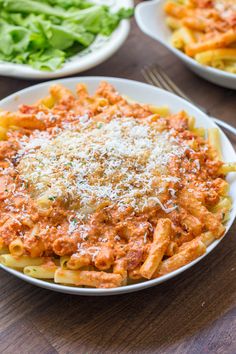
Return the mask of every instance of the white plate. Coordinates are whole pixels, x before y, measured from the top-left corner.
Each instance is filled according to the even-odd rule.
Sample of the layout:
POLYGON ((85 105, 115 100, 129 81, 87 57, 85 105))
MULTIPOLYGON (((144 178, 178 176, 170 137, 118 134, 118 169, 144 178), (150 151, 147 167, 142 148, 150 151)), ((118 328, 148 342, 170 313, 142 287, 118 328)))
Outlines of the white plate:
POLYGON ((204 66, 200 64, 195 60, 185 54, 179 50, 173 47, 170 43, 170 39, 172 31, 168 27, 165 22, 166 16, 163 9, 163 6, 166 0, 155 0, 151 1, 144 2, 138 5, 135 10, 135 17, 139 27, 146 34, 154 39, 158 41, 162 44, 172 52, 181 60, 194 72, 205 79, 218 85, 233 89, 236 89, 236 74, 231 73, 216 69, 209 66, 204 66))
MULTIPOLYGON (((79 73, 94 67, 105 61, 117 51, 125 41, 129 33, 130 27, 129 20, 122 20, 120 24, 114 32, 108 37, 99 35, 92 44, 92 45, 76 55, 70 58, 63 66, 63 67, 53 72, 36 70, 29 65, 18 64, 7 62, 0 62, 0 75, 15 77, 26 79, 48 79, 61 77, 79 73)), ((126 8, 133 7, 133 0, 93 0, 94 3, 105 4, 111 7, 111 11, 116 11, 123 7, 126 8)))
MULTIPOLYGON (((156 105, 168 104, 172 112, 177 112, 184 109, 191 115, 195 116, 197 126, 203 126, 206 128, 216 127, 215 123, 201 111, 190 103, 175 95, 161 89, 139 82, 116 78, 106 77, 80 77, 78 78, 70 78, 48 82, 33 86, 18 92, 4 99, 0 103, 0 108, 6 110, 16 110, 19 104, 31 104, 48 94, 49 87, 54 83, 60 83, 74 91, 78 82, 86 83, 90 92, 94 92, 101 80, 106 80, 116 87, 119 92, 136 100, 143 103, 148 103, 156 105)), ((6 271, 30 283, 41 287, 60 292, 78 295, 110 295, 126 293, 136 291, 159 284, 181 273, 198 262, 208 254, 218 245, 221 240, 216 240, 207 249, 206 254, 187 265, 169 274, 153 280, 149 280, 144 282, 112 289, 100 289, 80 288, 65 286, 31 278, 16 270, 1 266, 6 271)), ((233 172, 228 179, 230 186, 230 194, 233 200, 233 205, 229 221, 227 225, 227 232, 234 220, 236 215, 236 176, 233 172)), ((236 155, 232 146, 228 139, 222 131, 220 131, 224 161, 236 161, 236 155)))

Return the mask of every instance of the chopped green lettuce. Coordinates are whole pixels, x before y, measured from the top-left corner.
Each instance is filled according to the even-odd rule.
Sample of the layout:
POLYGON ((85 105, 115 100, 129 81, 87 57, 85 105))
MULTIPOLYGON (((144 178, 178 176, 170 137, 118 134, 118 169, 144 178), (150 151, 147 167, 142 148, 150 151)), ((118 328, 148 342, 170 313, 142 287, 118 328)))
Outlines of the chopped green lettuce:
POLYGON ((0 0, 0 60, 23 64, 28 64, 39 70, 55 71, 61 67, 65 63, 66 59, 72 56, 90 46, 99 34, 109 36, 117 27, 122 19, 131 17, 133 13, 133 9, 122 9, 115 13, 111 12, 109 6, 99 5, 95 4, 86 0, 0 0))

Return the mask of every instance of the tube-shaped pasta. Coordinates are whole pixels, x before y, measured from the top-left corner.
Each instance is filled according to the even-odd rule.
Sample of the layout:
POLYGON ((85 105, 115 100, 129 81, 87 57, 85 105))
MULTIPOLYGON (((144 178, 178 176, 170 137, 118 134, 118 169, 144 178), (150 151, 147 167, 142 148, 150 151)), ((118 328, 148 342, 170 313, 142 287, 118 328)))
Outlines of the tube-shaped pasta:
POLYGON ((67 266, 67 264, 70 258, 70 256, 61 256, 60 259, 60 267, 63 269, 68 269, 67 266))
POLYGON ((78 96, 78 100, 81 101, 82 101, 87 98, 88 98, 89 95, 88 90, 86 84, 82 83, 79 83, 76 87, 76 95, 78 96))
POLYGON ((67 262, 67 268, 73 270, 79 269, 86 266, 89 266, 91 262, 91 256, 88 254, 86 254, 82 255, 77 253, 73 255, 72 255, 67 262))
POLYGON ((128 277, 133 280, 138 280, 142 278, 142 276, 140 272, 140 268, 139 266, 133 269, 128 271, 128 277))
POLYGON ((208 64, 215 68, 223 70, 225 66, 224 61, 221 59, 217 59, 213 60, 208 64))
POLYGON ((35 114, 25 114, 17 112, 18 113, 12 112, 0 112, 0 122, 1 122, 0 126, 7 127, 14 125, 15 126, 31 129, 44 129, 45 125, 43 121, 38 119, 35 114))
POLYGON ((18 257, 13 256, 9 254, 4 254, 0 256, 0 263, 1 263, 6 266, 13 268, 23 268, 27 266, 33 266, 42 265, 45 261, 46 260, 42 257, 32 258, 28 256, 25 255, 18 257))
POLYGON ((213 49, 221 48, 227 46, 232 43, 236 41, 236 32, 232 28, 224 33, 216 35, 216 36, 210 39, 196 43, 190 43, 186 48, 186 54, 190 56, 194 56, 199 53, 207 51, 213 49))
POLYGON ((181 35, 180 29, 179 29, 175 31, 171 37, 171 43, 173 46, 174 47, 181 50, 184 49, 185 44, 183 39, 181 35))
POLYGON ((203 225, 205 225, 208 230, 213 232, 216 238, 219 238, 224 234, 225 228, 214 214, 213 214, 192 195, 191 194, 184 191, 183 190, 180 200, 182 207, 183 207, 190 213, 195 217, 200 220, 203 225))
POLYGON ((53 108, 53 107, 55 103, 55 99, 50 95, 47 96, 43 98, 44 99, 39 100, 37 104, 45 106, 45 107, 50 109, 53 108))
MULTIPOLYGON (((216 179, 215 181, 217 185, 217 192, 222 196, 228 196, 230 187, 229 188, 229 183, 225 180, 221 178, 216 179)), ((235 165, 236 167, 236 164, 235 165)))
POLYGON ((40 209, 49 210, 49 209, 53 203, 53 202, 55 199, 53 195, 54 194, 50 192, 50 190, 46 193, 45 193, 37 198, 36 202, 38 206, 40 209))
MULTIPOLYGON (((220 63, 220 65, 218 64, 218 67, 222 69, 226 65, 223 63, 222 65, 222 61, 227 60, 236 60, 236 49, 234 48, 220 48, 222 49, 217 49, 206 51, 196 54, 195 59, 200 63, 204 65, 208 65, 215 62, 215 63, 220 63)), ((215 65, 216 66, 217 68, 217 65, 215 65)))
POLYGON ((171 257, 176 253, 177 253, 178 249, 178 246, 176 242, 171 241, 168 246, 165 253, 166 256, 171 257))
POLYGON ((7 129, 1 126, 0 127, 0 141, 3 140, 5 140, 6 139, 7 129))
POLYGON ((186 17, 181 20, 181 23, 185 26, 193 30, 198 31, 204 31, 206 27, 206 23, 202 18, 198 17, 194 17, 190 16, 192 17, 186 17))
POLYGON ((225 71, 227 71, 231 73, 236 74, 236 61, 235 63, 231 64, 233 63, 230 64, 226 63, 225 66, 225 71))
POLYGON ((74 102, 75 98, 75 97, 71 91, 67 88, 61 85, 57 84, 50 86, 50 93, 53 98, 57 104, 59 102, 62 100, 70 102, 72 99, 74 102))
POLYGON ((2 238, 0 238, 0 255, 3 254, 8 253, 8 248, 5 244, 2 238))
POLYGON ((108 273, 104 272, 90 271, 68 270, 63 270, 59 268, 56 270, 54 279, 55 283, 70 284, 80 286, 78 285, 82 285, 99 288, 108 288, 117 287, 121 285, 123 279, 121 275, 119 274, 108 273))
POLYGON ((192 33, 191 29, 188 28, 184 26, 182 27, 178 30, 179 32, 179 34, 183 40, 183 41, 186 46, 191 44, 195 42, 195 38, 193 32, 192 33))
POLYGON ((18 238, 14 240, 10 243, 9 248, 9 250, 12 256, 19 256, 23 255, 24 251, 24 246, 22 240, 19 238, 18 238))
POLYGON ((208 130, 208 139, 209 143, 215 150, 217 154, 218 159, 222 160, 221 145, 219 129, 217 128, 211 128, 209 129, 208 130))
POLYGON ((122 259, 118 259, 114 262, 113 269, 113 273, 118 274, 120 274, 122 276, 123 280, 122 284, 125 285, 127 282, 127 262, 125 258, 120 258, 122 259))
POLYGON ((162 106, 148 105, 148 107, 152 113, 160 115, 161 117, 165 117, 170 113, 169 108, 168 106, 162 106))
POLYGON ((236 172, 236 163, 232 162, 233 163, 224 163, 221 167, 219 171, 222 174, 228 174, 230 172, 236 172))
MULTIPOLYGON (((5 247, 0 248, 0 255, 3 255, 8 253, 8 248, 4 246, 5 247)), ((1 259, 0 262, 1 264, 1 259)))
POLYGON ((206 232, 204 233, 200 236, 201 241, 206 245, 204 246, 208 247, 215 239, 215 238, 212 232, 206 232))
POLYGON ((54 279, 55 272, 58 267, 57 267, 53 265, 49 265, 45 264, 46 265, 32 266, 25 266, 23 270, 24 274, 34 278, 43 279, 54 279))
POLYGON ((211 211, 214 213, 216 213, 220 214, 222 218, 222 222, 226 222, 227 221, 229 217, 229 213, 231 209, 232 205, 232 202, 230 197, 223 197, 219 202, 219 203, 214 206, 211 211))
POLYGON ((188 116, 188 124, 189 130, 193 131, 193 130, 195 127, 195 117, 191 116, 188 116))
POLYGON ((106 270, 110 268, 114 261, 114 257, 113 250, 110 248, 106 247, 102 247, 95 259, 95 267, 99 269, 100 270, 106 270))
POLYGON ((202 127, 196 127, 198 128, 194 128, 193 131, 196 135, 204 138, 206 133, 204 128, 202 127))
POLYGON ((149 252, 147 258, 143 264, 140 269, 140 274, 144 277, 150 279, 158 267, 167 249, 170 242, 171 228, 171 221, 168 219, 159 219, 153 235, 153 243, 151 244, 149 252))
POLYGON ((188 11, 185 7, 176 3, 172 1, 167 1, 164 5, 164 9, 167 14, 169 15, 180 19, 187 15, 188 11))
POLYGON ((187 214, 187 215, 183 217, 181 221, 181 225, 186 232, 193 234, 191 235, 198 236, 202 231, 202 226, 203 226, 201 221, 196 217, 190 214, 187 214))
POLYGON ((121 259, 116 259, 113 265, 113 272, 117 274, 120 274, 124 276, 125 275, 127 275, 127 260, 124 258, 119 258, 121 259))
POLYGON ((166 19, 166 24, 173 30, 179 29, 181 26, 181 21, 178 19, 172 16, 168 16, 166 19))
POLYGON ((193 240, 185 244, 183 249, 180 248, 178 253, 177 253, 173 256, 165 260, 161 263, 159 268, 157 272, 156 273, 155 272, 153 277, 159 277, 175 270, 182 267, 187 264, 204 254, 206 251, 206 247, 204 243, 199 239, 193 239, 193 240))

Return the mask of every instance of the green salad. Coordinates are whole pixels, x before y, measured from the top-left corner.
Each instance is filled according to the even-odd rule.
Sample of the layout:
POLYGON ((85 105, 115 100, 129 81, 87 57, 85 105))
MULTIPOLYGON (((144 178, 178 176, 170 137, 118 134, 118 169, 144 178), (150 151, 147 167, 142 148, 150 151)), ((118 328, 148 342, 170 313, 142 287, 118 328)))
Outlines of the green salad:
POLYGON ((5 61, 22 64, 29 64, 34 68, 39 70, 54 71, 62 66, 67 59, 90 46, 98 35, 109 36, 116 28, 122 19, 130 17, 133 13, 133 9, 120 9, 117 13, 112 12, 108 6, 100 5, 84 0, 0 0, 0 61, 5 61))

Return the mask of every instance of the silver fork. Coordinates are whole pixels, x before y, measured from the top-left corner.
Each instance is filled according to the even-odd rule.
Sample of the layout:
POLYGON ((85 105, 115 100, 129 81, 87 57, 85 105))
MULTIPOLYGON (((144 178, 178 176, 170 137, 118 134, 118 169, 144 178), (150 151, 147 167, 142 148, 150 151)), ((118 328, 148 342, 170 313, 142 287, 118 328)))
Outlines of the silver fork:
POLYGON ((219 119, 212 117, 209 112, 204 108, 201 106, 194 103, 177 85, 173 82, 159 65, 152 65, 150 66, 146 66, 141 71, 143 76, 147 83, 156 86, 165 90, 173 93, 181 97, 197 106, 197 107, 209 116, 218 125, 235 136, 236 136, 236 128, 235 128, 229 124, 219 119))

